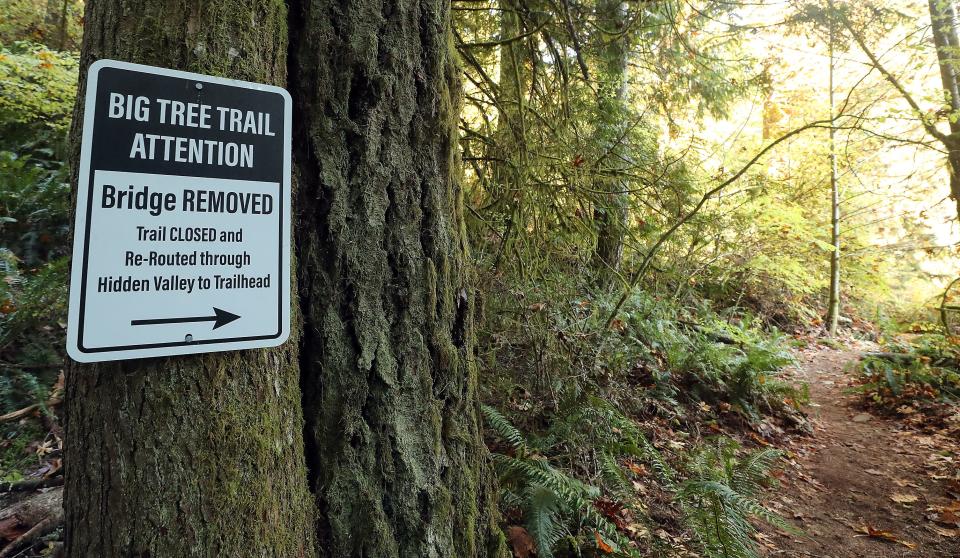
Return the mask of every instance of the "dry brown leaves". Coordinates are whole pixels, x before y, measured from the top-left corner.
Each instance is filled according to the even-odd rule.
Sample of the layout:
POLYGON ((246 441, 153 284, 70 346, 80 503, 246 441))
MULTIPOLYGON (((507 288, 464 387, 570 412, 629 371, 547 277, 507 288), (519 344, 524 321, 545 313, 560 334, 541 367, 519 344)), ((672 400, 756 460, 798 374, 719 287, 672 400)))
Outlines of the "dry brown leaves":
POLYGON ((520 526, 511 526, 507 528, 507 538, 512 549, 514 558, 528 558, 533 555, 536 555, 536 545, 526 529, 520 526))
POLYGON ((869 525, 865 525, 857 529, 857 531, 866 535, 873 539, 900 544, 912 550, 916 548, 918 544, 901 539, 900 537, 889 531, 877 529, 869 525))
POLYGON ((913 494, 895 493, 890 496, 891 500, 897 503, 902 504, 909 504, 916 503, 919 497, 913 494))
POLYGON ((947 505, 941 506, 932 506, 926 510, 933 513, 928 514, 927 518, 934 522, 947 527, 960 528, 960 501, 955 501, 947 505))

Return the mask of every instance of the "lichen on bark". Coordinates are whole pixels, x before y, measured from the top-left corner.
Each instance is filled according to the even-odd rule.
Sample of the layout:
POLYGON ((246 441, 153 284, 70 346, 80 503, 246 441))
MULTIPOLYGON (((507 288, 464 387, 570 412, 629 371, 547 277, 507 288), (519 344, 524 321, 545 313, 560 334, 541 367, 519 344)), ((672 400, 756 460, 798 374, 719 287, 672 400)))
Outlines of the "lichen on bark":
MULTIPOLYGON (((449 4, 447 0, 293 1, 290 15, 280 0, 228 0, 212 2, 106 0, 88 3, 82 65, 106 57, 267 83, 284 84, 288 67, 295 106, 296 198, 299 304, 290 342, 278 349, 72 367, 68 374, 67 441, 67 548, 70 556, 233 556, 480 557, 504 555, 503 538, 495 524, 492 483, 480 432, 476 370, 473 360, 473 311, 455 143, 459 103, 459 75, 450 38, 449 4)), ((81 103, 71 134, 79 139, 81 103)))
MULTIPOLYGON (((65 513, 67 554, 72 557, 294 557, 315 555, 313 505, 307 487, 303 450, 298 367, 299 321, 288 344, 282 348, 73 366, 67 372, 65 513)), ((230 0, 207 3, 155 0, 108 0, 86 3, 82 68, 103 57, 285 86, 287 41, 285 4, 278 0, 230 0)), ((78 160, 85 74, 72 128, 74 170, 78 160)))
POLYGON ((298 100, 297 159, 301 183, 298 240, 305 335, 302 347, 303 403, 307 425, 307 457, 320 514, 319 529, 321 555, 341 557, 490 557, 502 551, 492 519, 492 495, 487 458, 480 436, 476 371, 473 360, 473 311, 455 147, 456 121, 459 114, 459 76, 450 39, 449 4, 443 0, 369 0, 347 3, 323 0, 301 2, 291 12, 293 53, 290 68, 292 95, 298 100))

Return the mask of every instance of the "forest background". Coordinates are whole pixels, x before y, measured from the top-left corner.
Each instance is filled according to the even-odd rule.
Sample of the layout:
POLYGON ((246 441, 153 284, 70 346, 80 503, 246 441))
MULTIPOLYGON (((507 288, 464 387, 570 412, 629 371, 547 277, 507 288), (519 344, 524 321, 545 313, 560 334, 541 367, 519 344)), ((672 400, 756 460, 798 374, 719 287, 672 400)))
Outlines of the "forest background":
MULTIPOLYGON (((463 193, 478 309, 478 353, 487 445, 499 477, 503 538, 516 556, 598 554, 748 556, 757 551, 751 519, 783 524, 757 501, 781 454, 770 448, 783 433, 805 431, 804 388, 780 379, 794 346, 862 338, 927 358, 919 366, 866 365, 855 371, 865 402, 894 410, 911 397, 953 406, 960 391, 955 346, 940 317, 945 294, 960 269, 960 235, 945 136, 960 116, 944 89, 941 66, 960 54, 956 47, 937 49, 930 13, 937 1, 803 2, 552 0, 452 0, 454 34, 462 72, 463 105, 459 120, 463 193)), ((75 102, 84 5, 73 1, 1 0, 0 10, 0 379, 1 430, 0 481, 15 481, 56 470, 63 444, 59 427, 71 214, 67 137, 75 102)))

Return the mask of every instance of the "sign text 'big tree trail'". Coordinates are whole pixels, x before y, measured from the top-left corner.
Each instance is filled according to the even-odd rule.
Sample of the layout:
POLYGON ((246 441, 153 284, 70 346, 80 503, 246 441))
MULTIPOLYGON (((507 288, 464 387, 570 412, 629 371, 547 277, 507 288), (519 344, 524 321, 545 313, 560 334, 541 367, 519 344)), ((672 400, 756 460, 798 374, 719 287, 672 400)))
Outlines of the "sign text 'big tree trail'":
POLYGON ((282 88, 102 59, 90 66, 88 75, 79 175, 71 281, 67 350, 76 361, 89 362, 276 346, 288 339, 290 315, 290 201, 291 101, 282 88))

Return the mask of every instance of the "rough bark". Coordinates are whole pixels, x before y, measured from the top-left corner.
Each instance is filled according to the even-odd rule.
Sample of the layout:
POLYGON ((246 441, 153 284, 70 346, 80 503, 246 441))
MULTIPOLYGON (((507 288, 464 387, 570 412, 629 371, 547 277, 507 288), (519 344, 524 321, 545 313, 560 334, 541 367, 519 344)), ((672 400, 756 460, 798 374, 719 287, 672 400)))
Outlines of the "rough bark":
MULTIPOLYGON (((65 494, 67 556, 76 557, 297 557, 314 555, 313 516, 303 456, 297 345, 300 329, 295 322, 290 342, 282 348, 89 365, 73 365, 67 375, 65 494)), ((224 0, 213 3, 176 2, 164 0, 103 0, 87 3, 82 58, 83 69, 98 58, 111 58, 281 85, 285 82, 287 36, 286 8, 281 0, 224 0)), ((74 169, 78 160, 85 76, 84 72, 72 131, 74 169)))
POLYGON ((445 0, 362 0, 346 3, 329 0, 306 1, 292 7, 291 20, 301 26, 293 37, 295 57, 291 60, 291 92, 298 101, 297 158, 301 184, 299 224, 297 230, 302 308, 305 320, 302 366, 308 461, 320 514, 319 531, 321 555, 335 557, 494 557, 503 540, 493 535, 492 496, 485 451, 480 435, 476 371, 473 359, 473 299, 466 262, 465 234, 455 152, 460 82, 450 38, 449 3, 445 0))

